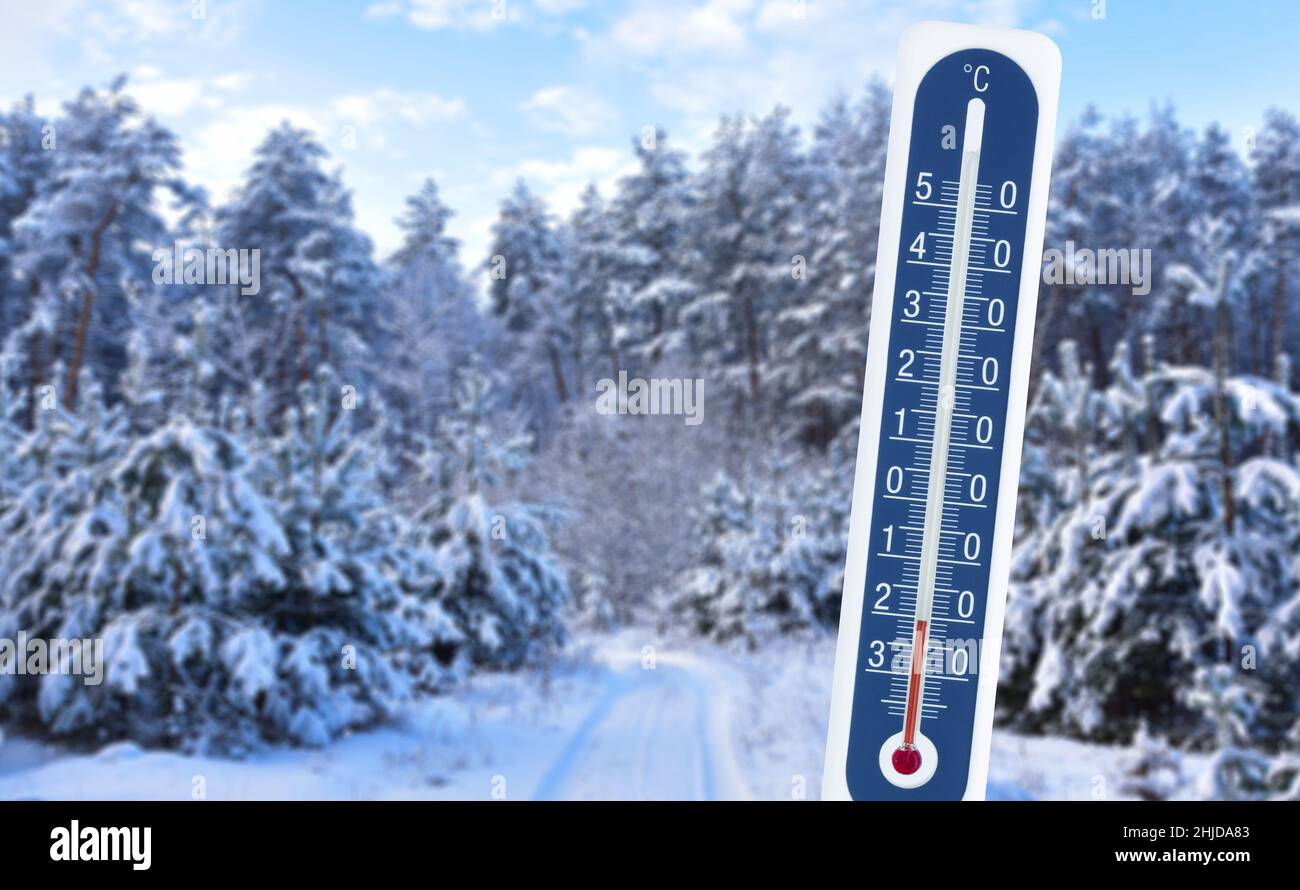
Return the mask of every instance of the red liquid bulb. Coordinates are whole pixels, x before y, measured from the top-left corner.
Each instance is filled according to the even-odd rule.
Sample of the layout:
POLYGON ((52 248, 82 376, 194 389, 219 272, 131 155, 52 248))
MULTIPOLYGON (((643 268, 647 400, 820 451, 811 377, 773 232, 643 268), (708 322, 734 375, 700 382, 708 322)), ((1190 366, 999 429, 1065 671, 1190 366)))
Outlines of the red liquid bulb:
POLYGON ((911 775, 917 772, 921 765, 921 754, 914 745, 904 744, 894 751, 891 758, 893 768, 902 775, 911 775))

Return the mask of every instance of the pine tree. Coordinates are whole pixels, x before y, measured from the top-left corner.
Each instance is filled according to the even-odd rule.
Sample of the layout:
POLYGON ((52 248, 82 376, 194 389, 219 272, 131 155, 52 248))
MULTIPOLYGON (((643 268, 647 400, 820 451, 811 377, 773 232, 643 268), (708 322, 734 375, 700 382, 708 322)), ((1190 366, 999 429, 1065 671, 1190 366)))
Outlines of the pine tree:
POLYGON ((1138 729, 1133 745, 1133 753, 1123 763, 1123 776, 1119 788, 1122 793, 1138 797, 1143 800, 1168 800, 1180 791, 1186 780, 1182 754, 1164 740, 1150 734, 1143 724, 1138 729))
POLYGON ((673 613, 686 621, 695 633, 722 640, 726 640, 759 632, 759 628, 753 626, 753 611, 746 595, 764 596, 765 590, 749 587, 748 562, 758 556, 749 549, 749 534, 753 521, 753 506, 750 498, 742 488, 726 477, 721 475, 703 490, 693 521, 694 538, 701 544, 692 565, 674 584, 676 590, 671 602, 673 613))
POLYGON ((1190 361, 1199 341, 1194 327, 1200 322, 1194 307, 1188 307, 1177 292, 1162 286, 1164 264, 1194 260, 1184 233, 1195 210, 1195 192, 1189 187, 1194 141, 1168 107, 1154 109, 1145 127, 1129 117, 1109 121, 1091 106, 1066 133, 1055 155, 1045 246, 1064 251, 1070 241, 1081 251, 1127 246, 1150 249, 1154 268, 1146 270, 1151 293, 1142 299, 1134 299, 1129 284, 1080 280, 1087 266, 1075 270, 1074 283, 1048 275, 1040 296, 1030 382, 1031 396, 1043 376, 1041 372, 1063 338, 1078 342, 1081 361, 1091 366, 1095 384, 1102 389, 1109 385, 1109 359, 1116 345, 1134 332, 1159 331, 1175 361, 1190 361))
MULTIPOLYGON (((279 577, 272 554, 278 540, 264 503, 240 472, 245 460, 237 444, 223 435, 201 431, 180 420, 133 444, 126 441, 124 408, 104 409, 94 382, 82 386, 79 412, 40 411, 40 423, 27 439, 42 457, 23 495, 2 519, 8 541, 3 602, 6 621, 34 636, 68 639, 103 638, 106 663, 104 686, 83 685, 80 678, 55 673, 7 694, 5 706, 22 719, 43 724, 54 734, 103 740, 129 735, 145 741, 177 744, 186 707, 195 704, 178 679, 168 639, 188 621, 210 621, 212 613, 243 594, 236 571, 273 583, 279 577), (229 535, 220 548, 205 546, 208 527, 216 525, 229 535)), ((189 718, 204 726, 221 715, 190 711, 189 718)), ((180 732, 200 736, 193 722, 180 732)))
POLYGON ((866 360, 866 347, 874 273, 874 248, 878 234, 890 110, 889 93, 881 83, 875 81, 859 103, 853 104, 842 98, 827 107, 815 131, 810 157, 810 249, 802 281, 775 317, 773 356, 766 378, 785 409, 794 433, 807 443, 825 448, 838 434, 851 444, 855 442, 866 360))
POLYGON ((1266 113, 1264 126, 1256 136, 1252 152, 1254 200, 1261 213, 1263 225, 1261 240, 1271 261, 1268 275, 1272 281, 1261 281, 1262 289, 1271 295, 1268 330, 1268 372, 1277 378, 1286 349, 1287 334, 1293 327, 1287 310, 1297 259, 1300 254, 1300 125, 1292 115, 1280 109, 1271 109, 1266 113))
MULTIPOLYGON (((1292 441, 1300 418, 1295 394, 1260 377, 1220 376, 1208 370, 1148 363, 1140 381, 1131 367, 1121 369, 1100 403, 1108 407, 1087 442, 1086 498, 1079 495, 1083 461, 1068 432, 1047 485, 1054 490, 1036 502, 1054 505, 1036 516, 1025 516, 1013 566, 1015 579, 1006 640, 1013 669, 1006 678, 1001 703, 1022 727, 1047 728, 1100 738, 1128 738, 1141 715, 1180 743, 1192 739, 1196 720, 1179 694, 1199 668, 1236 660, 1242 652, 1260 652, 1260 683, 1279 690, 1292 680, 1289 662, 1281 656, 1294 634, 1294 571, 1287 528, 1299 505, 1300 479, 1292 468, 1260 452, 1270 437, 1292 441), (1146 446, 1134 455, 1133 436, 1144 428, 1146 446), (1146 405, 1155 407, 1158 417, 1142 417, 1146 405)), ((1044 382, 1029 425, 1031 443, 1063 422, 1043 401, 1062 386, 1053 376, 1044 382)), ((1287 727, 1260 724, 1261 738, 1277 738, 1287 727)))
POLYGON ((174 135, 146 116, 124 92, 125 80, 117 80, 104 92, 86 89, 66 105, 63 116, 54 122, 57 150, 52 151, 47 182, 13 224, 13 269, 31 296, 32 311, 20 334, 27 342, 33 387, 54 383, 66 408, 75 405, 82 370, 89 366, 110 383, 123 364, 125 306, 124 283, 150 281, 153 249, 167 243, 167 229, 156 208, 159 192, 169 190, 182 202, 196 198, 175 176, 181 156, 174 135), (55 383, 48 374, 56 363, 64 364, 64 379, 55 383))
POLYGON ((848 511, 836 481, 837 467, 794 469, 780 460, 766 466, 763 478, 753 478, 740 483, 720 474, 701 491, 701 502, 693 519, 693 535, 699 543, 690 568, 673 581, 677 592, 669 599, 672 612, 699 634, 723 641, 742 638, 753 648, 779 634, 834 627, 838 619, 848 511))
POLYGON ((573 362, 579 395, 592 395, 595 380, 605 377, 616 379, 623 368, 624 345, 628 339, 623 330, 627 310, 629 282, 621 277, 625 250, 620 243, 616 218, 605 206, 594 185, 584 190, 580 205, 568 224, 570 248, 568 253, 569 277, 568 297, 574 355, 573 362))
POLYGON ((694 236, 703 257, 701 294, 684 310, 683 321, 691 328, 695 356, 718 371, 727 399, 752 423, 764 416, 763 381, 772 346, 772 322, 781 307, 798 299, 797 257, 806 256, 810 246, 804 220, 810 184, 805 159, 799 150, 797 129, 789 123, 789 111, 781 108, 747 126, 740 118, 723 119, 713 146, 706 155, 700 186, 700 210, 695 216, 694 236))
POLYGON ((216 213, 216 239, 224 248, 260 250, 260 291, 255 299, 229 300, 225 311, 235 316, 224 329, 228 339, 217 352, 250 373, 224 382, 243 396, 257 392, 271 401, 271 420, 277 421, 295 401, 302 385, 311 381, 315 369, 329 364, 359 389, 369 381, 368 364, 373 352, 382 352, 391 339, 383 324, 390 314, 380 298, 384 292, 368 239, 354 228, 350 197, 337 177, 321 169, 328 154, 309 133, 284 124, 269 133, 254 153, 255 160, 235 198, 216 213))
POLYGON ((640 169, 620 181, 611 212, 617 233, 619 277, 628 290, 624 309, 627 347, 638 367, 650 373, 664 357, 674 355, 682 346, 680 311, 695 296, 695 286, 689 277, 686 256, 691 252, 687 241, 689 217, 695 202, 684 154, 671 146, 667 134, 658 127, 633 143, 640 169))
POLYGON ((1259 799, 1266 793, 1270 766, 1269 758, 1249 747, 1253 742, 1252 725, 1258 716, 1258 706, 1250 684, 1242 679, 1240 672, 1227 665, 1198 668, 1193 685, 1186 695, 1189 704, 1202 715, 1212 729, 1215 753, 1203 776, 1201 792, 1203 798, 1220 800, 1259 799))
POLYGON ((159 429, 128 439, 130 398, 106 409, 94 381, 81 385, 78 413, 42 409, 21 450, 30 469, 21 491, 0 517, 6 540, 0 627, 41 637, 104 640, 104 684, 88 685, 68 674, 3 679, 0 708, 7 716, 57 736, 99 742, 120 738, 197 750, 245 751, 271 741, 318 745, 348 730, 393 717, 408 697, 411 673, 427 681, 434 629, 397 541, 397 521, 377 494, 371 464, 376 442, 346 434, 347 412, 329 424, 312 410, 289 412, 293 432, 267 444, 245 429, 197 425, 179 414, 159 429))
POLYGON ((572 350, 564 312, 565 258, 562 240, 554 229, 552 217, 544 204, 521 180, 503 204, 492 231, 491 257, 487 264, 492 277, 489 294, 493 313, 505 327, 507 339, 516 344, 515 360, 523 364, 517 378, 528 382, 535 374, 525 369, 548 367, 554 391, 551 399, 539 392, 531 392, 531 399, 537 406, 535 413, 545 416, 547 404, 566 405, 572 396, 571 372, 564 359, 572 350))
POLYGON ((551 555, 546 526, 559 517, 553 509, 531 503, 496 503, 491 497, 506 475, 524 467, 531 440, 526 434, 499 430, 494 422, 492 380, 471 364, 458 376, 454 408, 441 419, 437 439, 439 491, 415 516, 417 543, 429 551, 439 579, 436 595, 437 607, 452 620, 465 653, 476 664, 510 669, 537 662, 564 641, 563 609, 572 597, 568 580, 551 555))
POLYGON ((438 417, 450 407, 455 372, 489 344, 495 333, 486 317, 479 311, 473 290, 465 280, 459 257, 459 242, 447 234, 446 227, 453 213, 442 201, 437 186, 431 178, 407 202, 406 211, 397 223, 404 233, 403 243, 390 261, 390 286, 393 292, 393 342, 391 365, 383 377, 392 383, 385 388, 386 399, 400 420, 393 431, 398 437, 398 447, 410 450, 417 448, 414 438, 433 434, 438 417))
POLYGON ((53 148, 57 147, 56 132, 46 120, 35 112, 35 99, 29 95, 9 112, 0 114, 0 344, 4 344, 31 313, 32 290, 13 278, 13 259, 18 246, 15 242, 14 223, 26 213, 38 192, 46 189, 53 156, 53 148))

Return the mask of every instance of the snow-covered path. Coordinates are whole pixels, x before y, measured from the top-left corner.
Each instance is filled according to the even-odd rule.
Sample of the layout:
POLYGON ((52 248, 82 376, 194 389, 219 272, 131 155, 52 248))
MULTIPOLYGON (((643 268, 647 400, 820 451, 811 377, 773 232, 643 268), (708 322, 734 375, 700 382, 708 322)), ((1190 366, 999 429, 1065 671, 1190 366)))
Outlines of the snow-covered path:
POLYGON ((244 760, 144 750, 130 743, 114 744, 87 755, 16 739, 0 742, 0 798, 95 799, 182 799, 192 797, 199 781, 207 799, 737 799, 751 796, 736 755, 735 693, 745 688, 745 678, 732 663, 702 650, 647 648, 647 634, 634 632, 581 641, 552 673, 482 674, 455 694, 418 704, 403 724, 354 735, 318 751, 274 749, 244 760))
POLYGON ((601 653, 613 668, 603 695, 577 727, 538 785, 534 797, 543 800, 567 799, 706 800, 749 797, 733 751, 729 700, 719 668, 694 656, 682 654, 656 656, 652 662, 632 658, 626 652, 615 649, 601 653))
MULTIPOLYGON (((578 640, 550 671, 478 675, 453 694, 419 703, 403 723, 349 736, 321 750, 271 749, 244 760, 145 750, 126 742, 91 753, 76 753, 12 737, 0 739, 0 800, 9 799, 230 799, 619 799, 816 799, 819 790, 834 641, 775 644, 760 652, 744 653, 691 642, 667 643, 648 630, 632 630, 578 640)), ((1107 797, 1122 796, 1123 749, 995 732, 988 790, 990 799, 1093 799, 1101 788, 1107 797)))

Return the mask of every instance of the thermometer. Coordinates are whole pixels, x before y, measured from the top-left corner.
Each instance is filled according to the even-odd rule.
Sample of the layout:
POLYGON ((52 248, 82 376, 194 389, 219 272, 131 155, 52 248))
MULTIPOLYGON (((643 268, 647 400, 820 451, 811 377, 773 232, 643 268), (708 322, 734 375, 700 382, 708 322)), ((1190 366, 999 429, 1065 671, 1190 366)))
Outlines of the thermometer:
POLYGON ((1024 31, 931 22, 909 28, 901 40, 896 75, 846 573, 835 667, 823 792, 826 799, 983 799, 986 783, 1060 75, 1060 52, 1046 36, 1024 31))

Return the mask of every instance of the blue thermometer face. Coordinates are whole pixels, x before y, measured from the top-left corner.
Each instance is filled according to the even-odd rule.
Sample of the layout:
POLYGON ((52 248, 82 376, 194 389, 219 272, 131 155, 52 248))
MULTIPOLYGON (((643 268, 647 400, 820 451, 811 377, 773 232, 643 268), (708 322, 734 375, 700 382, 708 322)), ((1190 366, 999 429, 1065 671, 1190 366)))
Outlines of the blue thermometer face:
POLYGON ((904 166, 890 153, 894 206, 887 191, 879 267, 892 269, 885 300, 878 280, 874 312, 890 306, 885 318, 873 319, 861 449, 871 449, 871 460, 859 459, 848 583, 862 585, 841 620, 858 626, 841 628, 835 695, 832 731, 825 784, 856 799, 956 799, 982 795, 1005 587, 1041 243, 1047 171, 1043 162, 1041 89, 1014 50, 1024 32, 995 31, 933 24, 959 48, 943 51, 944 39, 927 48, 934 56, 904 100, 910 103, 904 166))

